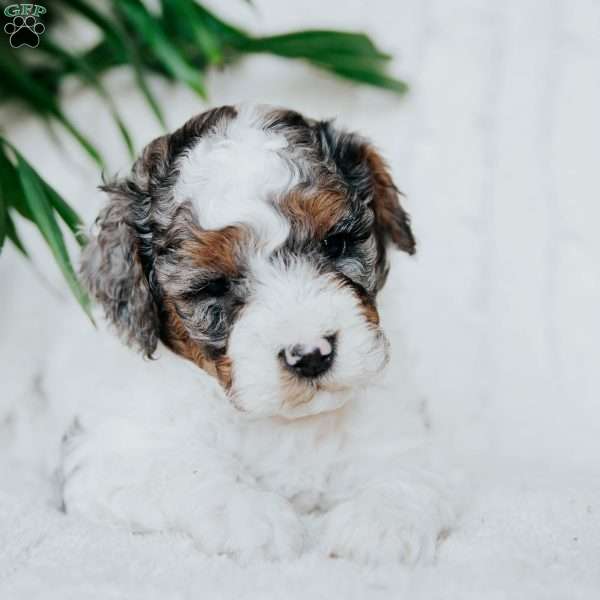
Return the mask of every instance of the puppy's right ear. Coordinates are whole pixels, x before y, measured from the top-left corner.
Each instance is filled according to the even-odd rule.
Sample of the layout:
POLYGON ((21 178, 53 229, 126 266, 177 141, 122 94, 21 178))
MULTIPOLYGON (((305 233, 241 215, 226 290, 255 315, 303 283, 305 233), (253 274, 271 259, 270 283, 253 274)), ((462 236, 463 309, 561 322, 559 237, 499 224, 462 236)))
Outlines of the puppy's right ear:
POLYGON ((162 137, 149 144, 134 165, 130 177, 100 187, 109 195, 108 203, 101 211, 96 221, 96 230, 83 250, 80 271, 84 282, 90 293, 102 306, 108 319, 115 327, 126 343, 135 346, 147 356, 151 356, 156 348, 159 335, 159 315, 152 288, 153 245, 151 223, 151 192, 153 184, 160 178, 166 168, 167 139, 162 137))

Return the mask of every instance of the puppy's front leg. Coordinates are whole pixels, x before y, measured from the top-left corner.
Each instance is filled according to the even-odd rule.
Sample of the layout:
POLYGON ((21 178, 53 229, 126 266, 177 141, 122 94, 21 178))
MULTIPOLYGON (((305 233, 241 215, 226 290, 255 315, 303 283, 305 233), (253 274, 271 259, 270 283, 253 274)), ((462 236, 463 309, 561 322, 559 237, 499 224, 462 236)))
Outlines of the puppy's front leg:
POLYGON ((244 561, 255 558, 284 559, 297 555, 302 548, 304 534, 302 525, 289 502, 278 495, 261 490, 234 459, 220 453, 209 445, 175 429, 144 427, 125 421, 108 423, 93 429, 71 432, 64 444, 62 470, 64 506, 67 513, 79 513, 86 517, 120 525, 136 531, 179 531, 191 536, 200 549, 212 554, 230 554, 244 561))
POLYGON ((399 467, 395 460, 383 468, 380 460, 376 467, 364 469, 362 482, 352 481, 355 491, 337 500, 324 518, 321 542, 321 550, 330 557, 349 558, 359 562, 377 564, 395 562, 412 564, 433 561, 438 543, 447 533, 455 522, 455 508, 450 496, 448 484, 435 472, 424 469, 399 467), (372 475, 383 471, 385 475, 380 478, 372 475))

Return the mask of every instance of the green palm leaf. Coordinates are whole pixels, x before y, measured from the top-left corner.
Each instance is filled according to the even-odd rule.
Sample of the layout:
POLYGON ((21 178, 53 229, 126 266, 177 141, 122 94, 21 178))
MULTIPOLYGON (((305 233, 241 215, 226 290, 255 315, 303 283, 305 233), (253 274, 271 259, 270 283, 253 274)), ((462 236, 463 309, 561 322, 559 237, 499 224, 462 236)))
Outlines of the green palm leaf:
POLYGON ((7 227, 6 223, 6 219, 8 212, 8 208, 5 204, 3 196, 0 189, 0 252, 1 252, 5 242, 7 227))
POLYGON ((91 143, 66 116, 60 108, 55 98, 48 94, 46 89, 35 80, 26 67, 19 59, 10 57, 6 51, 0 51, 0 76, 11 89, 38 114, 43 117, 52 116, 63 125, 89 155, 100 167, 104 166, 101 156, 91 143))
POLYGON ((50 249, 72 292, 82 307, 91 319, 89 299, 78 280, 73 268, 60 227, 56 219, 55 212, 59 215, 75 235, 81 245, 86 239, 80 237, 81 221, 77 215, 52 187, 43 180, 21 154, 7 141, 0 137, 0 181, 1 185, 0 204, 3 215, 3 231, 19 250, 26 255, 25 249, 18 236, 8 210, 10 206, 14 207, 37 227, 50 249), (8 158, 7 151, 14 156, 14 162, 8 158))
POLYGON ((43 185, 35 172, 20 154, 16 153, 17 161, 17 169, 24 192, 26 201, 33 215, 39 230, 49 246, 60 269, 72 292, 88 316, 92 319, 89 299, 78 280, 71 263, 61 230, 54 216, 53 210, 43 185))
POLYGON ((186 59, 169 40, 162 29, 161 24, 146 8, 139 0, 119 0, 113 3, 118 11, 122 13, 133 28, 140 34, 164 69, 176 80, 182 81, 204 98, 207 96, 199 69, 189 64, 186 59))
POLYGON ((133 67, 137 85, 162 127, 166 130, 166 123, 162 112, 145 79, 138 50, 133 43, 120 23, 105 16, 94 7, 84 0, 58 0, 61 4, 78 13, 97 27, 104 35, 105 44, 100 44, 98 48, 106 45, 115 56, 114 61, 128 63, 133 67))
POLYGON ((120 115, 113 100, 106 90, 97 74, 85 58, 72 53, 62 48, 46 38, 40 45, 41 50, 51 56, 63 62, 68 66, 93 88, 105 102, 122 136, 129 153, 133 159, 135 151, 131 136, 120 115))
POLYGON ((29 258, 28 252, 19 237, 13 221, 9 212, 6 212, 5 216, 6 236, 13 244, 17 249, 24 257, 29 258))

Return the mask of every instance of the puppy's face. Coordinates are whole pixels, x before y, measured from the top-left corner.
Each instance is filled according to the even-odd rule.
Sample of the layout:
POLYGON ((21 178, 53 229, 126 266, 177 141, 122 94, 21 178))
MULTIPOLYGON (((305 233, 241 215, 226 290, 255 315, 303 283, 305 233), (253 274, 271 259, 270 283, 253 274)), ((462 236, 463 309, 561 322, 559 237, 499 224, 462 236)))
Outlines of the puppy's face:
POLYGON ((83 254, 82 272, 89 288, 125 338, 150 356, 159 341, 216 376, 237 408, 253 415, 297 417, 334 409, 344 404, 354 388, 365 384, 383 368, 387 359, 387 342, 380 326, 375 300, 387 274, 386 248, 390 241, 411 254, 415 248, 407 217, 398 201, 398 193, 379 155, 363 138, 334 130, 330 123, 309 120, 296 113, 268 107, 222 107, 195 117, 174 133, 155 140, 145 150, 128 179, 104 187, 112 197, 98 219, 98 232, 83 254))

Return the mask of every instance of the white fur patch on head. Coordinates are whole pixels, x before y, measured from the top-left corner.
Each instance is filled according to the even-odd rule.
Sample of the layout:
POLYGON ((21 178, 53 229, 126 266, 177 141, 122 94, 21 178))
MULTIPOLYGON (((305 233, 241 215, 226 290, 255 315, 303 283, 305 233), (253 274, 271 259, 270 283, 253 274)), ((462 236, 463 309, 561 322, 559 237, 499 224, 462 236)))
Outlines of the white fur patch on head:
MULTIPOLYGON (((293 418, 337 409, 348 400, 354 388, 367 383, 384 367, 387 361, 387 342, 379 327, 367 322, 359 300, 349 288, 342 285, 332 274, 321 274, 307 261, 300 259, 284 264, 257 257, 251 264, 255 286, 252 298, 234 325, 229 340, 228 354, 232 361, 233 399, 237 407, 253 416, 268 416, 277 415, 293 418), (315 382, 296 380, 290 385, 289 375, 285 372, 281 358, 287 348, 298 345, 306 347, 313 346, 315 341, 332 335, 337 335, 334 360, 331 368, 315 387, 315 382)), ((325 353, 334 349, 323 347, 325 353)))
POLYGON ((284 242, 289 230, 286 222, 273 207, 273 203, 294 185, 294 175, 282 154, 289 145, 284 135, 264 128, 265 113, 268 108, 257 106, 243 106, 238 109, 237 116, 214 129, 199 140, 196 145, 184 154, 178 161, 179 176, 174 191, 175 202, 190 201, 195 209, 201 227, 205 229, 220 229, 230 225, 243 224, 251 226, 258 239, 274 247, 284 242))

